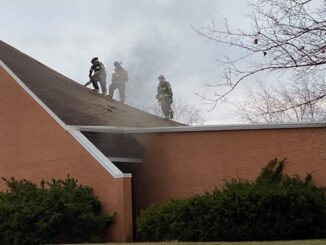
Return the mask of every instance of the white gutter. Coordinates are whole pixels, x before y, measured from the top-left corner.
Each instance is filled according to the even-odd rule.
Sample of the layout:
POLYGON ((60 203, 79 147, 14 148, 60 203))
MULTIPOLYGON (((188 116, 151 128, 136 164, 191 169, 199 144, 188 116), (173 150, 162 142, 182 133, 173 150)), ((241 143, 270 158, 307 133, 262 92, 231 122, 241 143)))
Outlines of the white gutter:
POLYGON ((218 125, 190 126, 182 126, 160 127, 151 127, 145 128, 127 127, 105 126, 81 126, 73 125, 67 126, 73 130, 78 130, 84 132, 95 132, 110 133, 133 134, 160 133, 185 132, 215 131, 245 130, 270 129, 284 129, 307 128, 313 128, 326 127, 326 122, 310 122, 308 123, 288 123, 266 124, 240 124, 218 125))
POLYGON ((141 158, 137 158, 121 157, 109 157, 109 160, 112 162, 117 162, 132 163, 142 163, 142 159, 141 158))
POLYGON ((67 131, 87 150, 114 178, 123 178, 127 177, 130 178, 132 174, 126 174, 122 173, 120 169, 119 169, 94 145, 80 132, 72 128, 64 123, 48 106, 44 103, 24 84, 20 78, 19 79, 1 59, 0 62, 0 66, 20 85, 39 105, 62 127, 67 131))

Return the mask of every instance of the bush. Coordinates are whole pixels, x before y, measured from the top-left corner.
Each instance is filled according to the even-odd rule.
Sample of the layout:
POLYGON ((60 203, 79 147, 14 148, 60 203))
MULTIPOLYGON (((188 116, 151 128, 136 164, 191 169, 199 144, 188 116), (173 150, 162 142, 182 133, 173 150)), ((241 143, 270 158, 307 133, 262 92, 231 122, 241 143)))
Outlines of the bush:
POLYGON ((216 189, 211 193, 182 200, 172 200, 160 204, 156 204, 141 212, 137 220, 137 238, 142 241, 161 241, 168 240, 191 241, 230 241, 265 240, 305 239, 325 236, 326 201, 324 196, 325 188, 310 185, 311 175, 309 174, 304 181, 297 177, 291 177, 281 174, 284 162, 274 159, 265 167, 254 183, 238 179, 227 180, 222 190, 216 189))
POLYGON ((40 187, 26 180, 22 180, 18 181, 13 178, 9 180, 4 179, 8 187, 7 192, 0 192, 0 244, 38 244, 67 242, 71 243, 94 242, 101 242, 103 236, 102 232, 113 220, 113 216, 109 216, 105 214, 100 214, 101 205, 97 197, 93 196, 93 191, 90 187, 78 185, 76 180, 69 177, 63 181, 61 180, 54 180, 50 183, 41 182, 40 187))

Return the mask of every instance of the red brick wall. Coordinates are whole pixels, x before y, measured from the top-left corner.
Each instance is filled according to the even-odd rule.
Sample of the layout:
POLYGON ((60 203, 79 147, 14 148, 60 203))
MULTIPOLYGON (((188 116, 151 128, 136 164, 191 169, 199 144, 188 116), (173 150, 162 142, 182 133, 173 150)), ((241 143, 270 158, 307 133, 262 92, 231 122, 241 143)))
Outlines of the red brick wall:
POLYGON ((297 175, 305 177, 307 173, 313 172, 313 183, 326 186, 326 127, 301 129, 279 129, 197 132, 171 133, 143 135, 136 136, 145 148, 144 160, 137 172, 137 209, 143 209, 154 203, 174 198, 183 198, 199 194, 223 184, 223 180, 232 177, 239 177, 245 179, 254 180, 268 161, 274 158, 282 159, 287 158, 284 170, 288 175, 297 175))
MULTIPOLYGON (((0 177, 7 177, 24 178, 38 184, 42 178, 49 180, 53 178, 58 178, 65 179, 68 173, 72 177, 78 179, 80 184, 87 185, 93 188, 95 195, 97 195, 103 205, 104 211, 112 214, 117 211, 118 215, 115 224, 111 226, 107 235, 108 239, 116 241, 128 241, 132 239, 131 187, 131 178, 125 178, 114 179, 100 164, 29 95, 17 83, 4 69, 0 67, 0 177)), ((0 189, 4 191, 5 187, 4 182, 0 181, 0 189)))

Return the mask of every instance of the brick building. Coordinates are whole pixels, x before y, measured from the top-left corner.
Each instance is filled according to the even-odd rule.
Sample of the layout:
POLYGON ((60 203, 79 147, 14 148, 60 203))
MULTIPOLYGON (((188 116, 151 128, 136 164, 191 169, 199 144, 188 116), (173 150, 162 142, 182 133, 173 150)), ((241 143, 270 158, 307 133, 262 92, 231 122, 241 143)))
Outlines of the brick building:
MULTIPOLYGON (((254 179, 269 160, 275 157, 280 159, 287 158, 284 171, 290 175, 297 174, 303 176, 313 171, 313 182, 319 185, 326 185, 326 153, 325 149, 326 141, 325 123, 293 124, 204 126, 192 127, 165 120, 153 115, 136 109, 96 93, 65 77, 5 43, 0 40, 0 177, 26 178, 37 184, 41 179, 64 178, 69 174, 81 183, 92 187, 102 203, 105 212, 118 214, 115 222, 110 228, 106 237, 108 241, 131 241, 133 237, 133 220, 139 211, 154 203, 174 198, 183 198, 202 193, 222 184, 224 179, 235 177, 254 179)), ((4 190, 5 184, 0 182, 0 189, 4 190)))

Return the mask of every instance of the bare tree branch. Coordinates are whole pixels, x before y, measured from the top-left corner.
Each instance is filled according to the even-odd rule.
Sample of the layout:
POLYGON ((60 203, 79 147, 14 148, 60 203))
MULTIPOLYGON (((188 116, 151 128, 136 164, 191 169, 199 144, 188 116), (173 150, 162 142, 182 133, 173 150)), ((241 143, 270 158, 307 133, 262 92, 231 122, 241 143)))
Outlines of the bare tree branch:
MULTIPOLYGON (((224 80, 215 85, 221 92, 212 97, 200 96, 215 108, 218 102, 223 100, 230 95, 238 85, 258 73, 271 72, 279 72, 292 73, 297 80, 312 74, 326 75, 325 67, 326 61, 326 4, 317 4, 315 0, 253 0, 250 5, 252 11, 249 17, 252 24, 252 31, 244 31, 240 30, 232 31, 226 19, 224 29, 221 30, 217 28, 214 22, 206 28, 198 28, 192 27, 197 33, 206 39, 220 44, 237 49, 241 51, 230 57, 228 56, 219 61, 219 65, 224 67, 226 71, 224 75, 224 80)), ((326 93, 317 93, 313 98, 282 109, 283 110, 290 110, 297 106, 312 104, 316 101, 324 99, 326 93)))
POLYGON ((252 89, 248 89, 248 94, 247 99, 244 100, 235 104, 236 109, 234 111, 238 116, 245 120, 253 123, 262 122, 270 123, 277 122, 298 121, 296 122, 305 121, 311 121, 326 120, 326 96, 325 89, 326 85, 323 79, 319 79, 318 84, 307 79, 303 79, 295 83, 284 85, 280 85, 276 88, 269 87, 264 83, 258 83, 259 87, 254 91, 252 89), (323 90, 322 94, 319 93, 323 90))
MULTIPOLYGON (((172 108, 174 112, 174 116, 173 120, 188 125, 203 125, 205 121, 203 114, 203 111, 199 108, 195 106, 182 102, 181 100, 175 99, 172 105, 172 108)), ((164 116, 160 107, 158 104, 155 104, 151 106, 146 108, 141 108, 146 111, 162 117, 164 116)))

